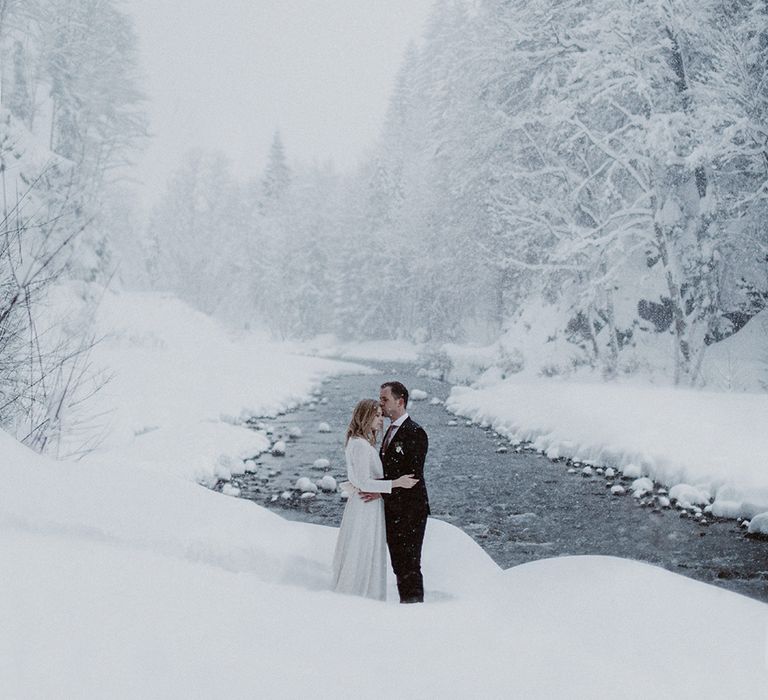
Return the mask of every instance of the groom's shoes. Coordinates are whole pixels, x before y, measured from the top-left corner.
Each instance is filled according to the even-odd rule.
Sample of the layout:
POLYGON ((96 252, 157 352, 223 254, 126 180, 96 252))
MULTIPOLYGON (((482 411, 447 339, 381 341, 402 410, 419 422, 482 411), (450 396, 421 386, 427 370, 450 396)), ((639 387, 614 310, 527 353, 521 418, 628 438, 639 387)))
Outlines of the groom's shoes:
POLYGON ((403 576, 397 577, 397 584, 401 604, 424 603, 424 598, 423 580, 420 570, 403 576))

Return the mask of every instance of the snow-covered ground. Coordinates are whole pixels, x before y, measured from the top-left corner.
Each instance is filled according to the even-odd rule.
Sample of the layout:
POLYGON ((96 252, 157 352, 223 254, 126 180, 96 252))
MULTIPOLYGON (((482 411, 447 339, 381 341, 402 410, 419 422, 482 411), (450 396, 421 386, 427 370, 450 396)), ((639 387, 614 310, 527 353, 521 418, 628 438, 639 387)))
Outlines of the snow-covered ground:
POLYGON ((606 557, 578 557, 543 560, 502 572, 468 536, 449 524, 430 520, 423 557, 428 602, 423 606, 398 606, 391 578, 388 604, 333 594, 328 587, 336 529, 287 521, 255 504, 206 489, 195 481, 212 477, 224 462, 265 446, 266 437, 236 424, 242 409, 274 413, 308 397, 322 376, 358 369, 316 358, 288 356, 280 346, 232 339, 205 318, 171 298, 127 294, 104 301, 99 323, 116 331, 97 350, 94 360, 109 362, 117 377, 98 396, 98 412, 110 408, 111 426, 100 449, 79 462, 57 461, 36 454, 0 432, 0 695, 11 698, 428 697, 700 697, 702 693, 731 698, 759 697, 768 683, 768 605, 637 562, 606 557))
MULTIPOLYGON (((202 482, 214 481, 237 459, 262 453, 271 443, 265 434, 241 426, 241 419, 251 416, 274 416, 309 399, 321 380, 337 373, 368 372, 364 366, 290 354, 282 345, 270 343, 252 334, 233 339, 217 322, 170 295, 151 293, 107 293, 99 305, 96 320, 97 336, 103 338, 92 351, 92 366, 106 369, 111 378, 85 405, 81 429, 70 437, 62 452, 76 452, 84 432, 100 436, 98 448, 85 459, 179 476, 202 482)), ((77 289, 60 287, 54 308, 78 309, 77 289)))
POLYGON ((431 520, 424 549, 427 605, 403 607, 333 594, 327 590, 335 533, 333 528, 290 522, 249 502, 225 496, 172 476, 95 464, 58 463, 35 455, 0 433, 0 549, 4 558, 0 578, 0 680, 5 698, 25 698, 412 697, 700 697, 702 693, 731 698, 759 697, 768 681, 768 606, 644 564, 612 558, 580 557, 544 560, 502 572, 469 537, 447 524, 431 520))

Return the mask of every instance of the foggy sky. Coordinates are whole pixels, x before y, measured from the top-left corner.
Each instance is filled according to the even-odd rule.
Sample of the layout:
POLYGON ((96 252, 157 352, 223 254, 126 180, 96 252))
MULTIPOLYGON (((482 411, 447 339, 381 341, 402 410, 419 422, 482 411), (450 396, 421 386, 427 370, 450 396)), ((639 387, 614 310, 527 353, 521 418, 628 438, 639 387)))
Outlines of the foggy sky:
POLYGON ((142 183, 141 195, 150 204, 187 148, 198 147, 221 151, 231 157, 237 176, 252 176, 261 170, 275 129, 279 128, 290 159, 307 162, 332 160, 341 169, 350 168, 378 133, 393 80, 408 42, 418 39, 433 0, 156 0, 127 0, 124 6, 136 21, 153 138, 134 172, 142 183))

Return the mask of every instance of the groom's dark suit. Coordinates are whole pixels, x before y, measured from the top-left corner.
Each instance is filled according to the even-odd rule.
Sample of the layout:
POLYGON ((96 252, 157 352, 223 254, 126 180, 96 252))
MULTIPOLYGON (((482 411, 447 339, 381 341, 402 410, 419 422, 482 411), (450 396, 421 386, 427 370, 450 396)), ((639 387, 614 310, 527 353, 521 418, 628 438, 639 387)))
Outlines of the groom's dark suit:
POLYGON ((386 537, 393 569, 396 576, 401 603, 423 602, 424 592, 420 563, 422 546, 429 508, 428 497, 424 479, 424 464, 428 448, 428 438, 426 432, 409 417, 399 427, 385 450, 380 451, 385 480, 393 480, 412 473, 419 482, 411 489, 399 488, 388 494, 384 494, 386 537))

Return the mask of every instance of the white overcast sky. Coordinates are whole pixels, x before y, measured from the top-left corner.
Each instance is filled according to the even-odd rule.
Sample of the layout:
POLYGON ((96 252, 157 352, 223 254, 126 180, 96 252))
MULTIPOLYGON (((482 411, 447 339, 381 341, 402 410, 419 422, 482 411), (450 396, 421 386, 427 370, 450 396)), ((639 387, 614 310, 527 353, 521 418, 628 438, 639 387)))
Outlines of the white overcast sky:
POLYGON ((290 160, 307 162, 333 160, 339 169, 349 169, 378 134, 395 75, 408 42, 419 38, 433 0, 125 0, 124 7, 134 18, 139 40, 153 138, 135 170, 146 202, 163 188, 167 178, 187 149, 197 147, 224 152, 232 160, 236 175, 247 176, 260 173, 275 129, 279 127, 290 160))

